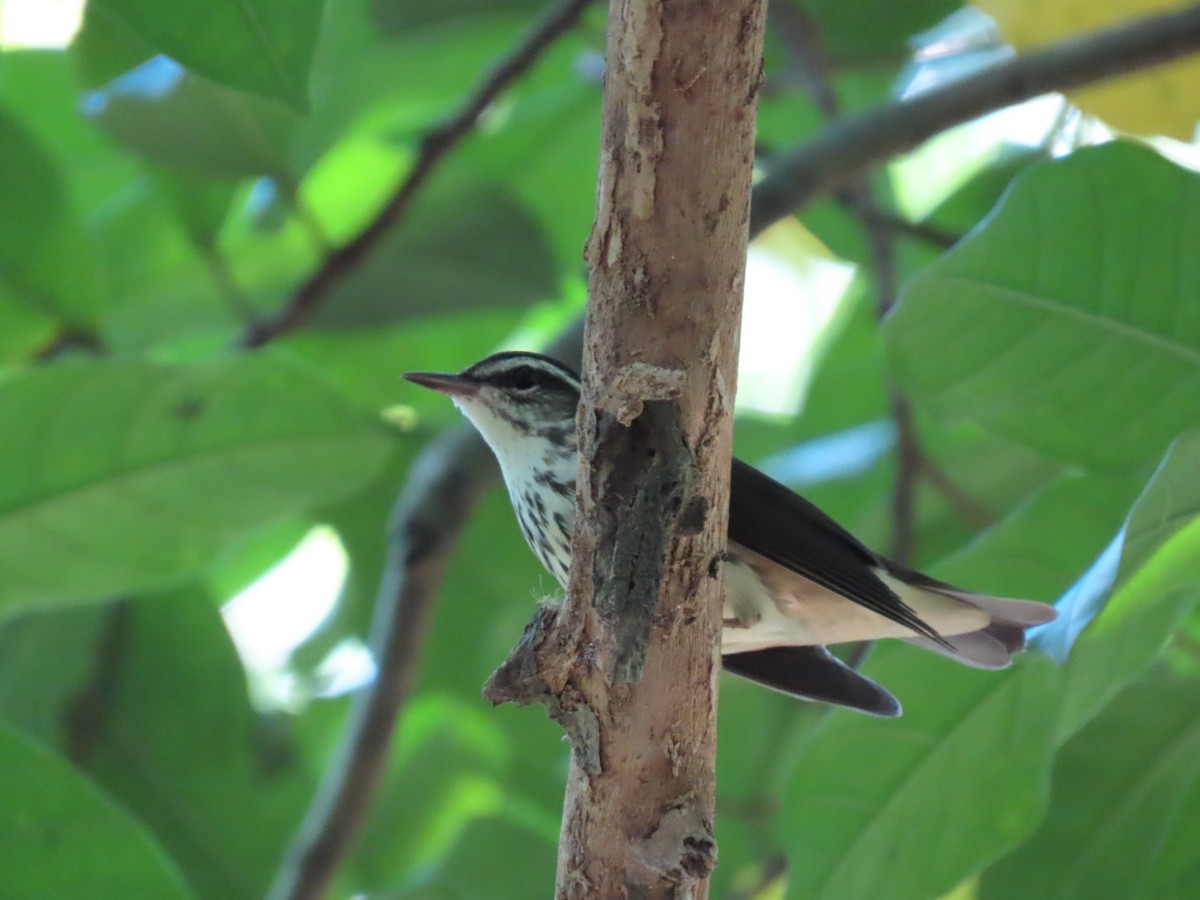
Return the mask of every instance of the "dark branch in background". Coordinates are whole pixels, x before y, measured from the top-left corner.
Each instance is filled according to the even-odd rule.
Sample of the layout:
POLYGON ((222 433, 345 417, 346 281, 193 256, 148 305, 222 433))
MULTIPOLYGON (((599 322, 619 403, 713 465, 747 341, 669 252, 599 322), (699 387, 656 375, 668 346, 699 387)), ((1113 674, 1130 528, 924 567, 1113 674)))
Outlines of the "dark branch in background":
MULTIPOLYGON (((377 676, 356 703, 339 755, 326 772, 317 795, 286 854, 269 896, 275 900, 314 900, 325 895, 337 867, 349 851, 385 770, 394 726, 415 684, 422 645, 434 599, 453 550, 480 495, 497 477, 496 461, 474 428, 464 423, 445 431, 422 450, 410 469, 408 479, 394 507, 388 542, 388 556, 378 593, 370 643, 377 663, 377 676)), ((582 354, 582 321, 565 331, 548 352, 576 364, 582 354)))
MULTIPOLYGON (((877 209, 876 216, 878 224, 888 229, 898 236, 903 236, 929 244, 940 249, 948 249, 961 240, 962 235, 955 234, 924 222, 912 222, 893 212, 885 209, 877 209)), ((848 201, 842 199, 843 205, 849 205, 848 201)))
POLYGON ((918 478, 923 472, 923 454, 916 431, 911 402, 894 384, 890 389, 890 413, 896 429, 896 471, 890 506, 891 532, 888 556, 903 565, 911 564, 915 550, 916 490, 918 486, 918 478))
POLYGON ((390 742, 397 714, 413 690, 422 643, 434 597, 462 527, 482 490, 493 478, 489 454, 466 425, 446 431, 423 450, 410 470, 409 480, 394 508, 388 543, 388 557, 376 602, 371 641, 378 669, 375 679, 356 704, 344 743, 327 774, 284 860, 270 894, 274 898, 317 898, 325 896, 337 866, 348 852, 387 764, 390 742))
POLYGON ((108 351, 99 335, 94 330, 70 326, 61 326, 45 345, 36 351, 33 358, 38 363, 50 362, 72 353, 79 353, 91 356, 102 356, 108 351))
POLYGON ((417 158, 406 176, 374 219, 350 241, 331 251, 312 274, 276 314, 253 323, 243 336, 242 345, 251 348, 258 347, 305 324, 319 307, 337 282, 359 266, 402 219, 411 206, 413 200, 445 156, 471 132, 484 111, 501 93, 530 68, 553 42, 574 27, 592 0, 563 0, 549 9, 518 45, 481 80, 457 112, 421 140, 417 158))
MULTIPOLYGON (((390 734, 412 687, 429 610, 449 555, 479 494, 497 476, 494 464, 474 430, 461 425, 431 444, 413 468, 396 509, 389 565, 381 590, 373 643, 380 664, 377 679, 360 702, 337 763, 332 766, 278 877, 272 896, 278 898, 315 898, 321 896, 350 845, 385 765, 390 734), (404 543, 410 522, 424 522, 419 554, 404 543)), ((1181 12, 1150 19, 1015 58, 911 100, 839 122, 778 163, 754 189, 751 232, 755 234, 821 196, 829 195, 875 165, 904 152, 945 129, 1016 102, 1174 59, 1200 47, 1200 6, 1181 12)), ((355 239, 359 256, 335 264, 306 304, 318 304, 331 284, 349 272, 378 241, 379 232, 369 240, 355 239)), ((575 365, 581 356, 582 323, 579 319, 547 352, 575 365)), ((300 325, 304 318, 279 314, 277 325, 246 337, 252 347, 300 325)), ((384 231, 401 218, 398 213, 379 228, 384 231)))
POLYGON ((996 524, 997 517, 981 503, 961 489, 955 481, 938 465, 925 455, 920 460, 922 475, 928 483, 938 490, 962 519, 976 530, 981 530, 996 524))
MULTIPOLYGON (((904 566, 911 563, 915 545, 915 497, 922 456, 909 401, 892 385, 890 390, 890 410, 897 434, 897 469, 892 493, 889 555, 904 566)), ((843 189, 838 198, 859 222, 869 245, 871 270, 876 290, 876 309, 879 319, 885 317, 897 300, 899 288, 894 235, 885 219, 878 198, 867 176, 855 179, 843 189)), ((790 60, 807 86, 817 106, 830 126, 840 119, 839 105, 816 19, 797 7, 780 4, 772 12, 779 33, 790 52, 790 60)))
POLYGON ((821 196, 829 195, 871 167, 910 150, 939 133, 989 112, 1048 93, 1070 90, 1114 76, 1164 63, 1194 52, 1200 45, 1200 5, 1178 12, 1142 19, 1121 26, 1072 39, 1002 61, 961 79, 855 117, 849 117, 825 129, 794 152, 773 162, 756 188, 751 228, 754 233, 821 196))

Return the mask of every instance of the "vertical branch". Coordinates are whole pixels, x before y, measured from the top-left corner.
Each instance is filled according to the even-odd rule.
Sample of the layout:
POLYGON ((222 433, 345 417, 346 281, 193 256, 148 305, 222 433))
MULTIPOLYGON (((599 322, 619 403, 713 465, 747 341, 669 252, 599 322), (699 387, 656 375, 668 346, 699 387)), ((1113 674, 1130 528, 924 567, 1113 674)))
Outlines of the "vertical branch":
POLYGON ((558 897, 704 897, 716 856, 714 844, 716 697, 721 621, 721 567, 726 531, 733 398, 748 225, 756 93, 761 80, 763 0, 613 0, 611 8, 597 213, 587 253, 591 273, 585 338, 583 399, 579 415, 581 466, 571 582, 565 617, 578 623, 579 643, 590 651, 569 680, 595 718, 595 752, 574 755, 565 804, 557 887, 558 897))

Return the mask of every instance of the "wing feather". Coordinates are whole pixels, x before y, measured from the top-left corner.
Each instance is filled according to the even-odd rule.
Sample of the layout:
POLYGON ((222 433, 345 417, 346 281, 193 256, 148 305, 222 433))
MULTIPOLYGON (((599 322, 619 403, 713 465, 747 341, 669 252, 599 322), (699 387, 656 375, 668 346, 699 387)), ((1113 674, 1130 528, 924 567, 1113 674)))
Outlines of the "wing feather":
POLYGON ((843 663, 821 646, 783 646, 723 656, 723 666, 727 671, 793 696, 848 707, 878 716, 893 717, 901 715, 901 704, 887 690, 843 663))
POLYGON ((875 574, 875 569, 888 570, 891 564, 867 548, 845 529, 821 510, 783 485, 740 460, 734 459, 731 474, 729 539, 850 600, 939 644, 946 643, 921 617, 875 574))

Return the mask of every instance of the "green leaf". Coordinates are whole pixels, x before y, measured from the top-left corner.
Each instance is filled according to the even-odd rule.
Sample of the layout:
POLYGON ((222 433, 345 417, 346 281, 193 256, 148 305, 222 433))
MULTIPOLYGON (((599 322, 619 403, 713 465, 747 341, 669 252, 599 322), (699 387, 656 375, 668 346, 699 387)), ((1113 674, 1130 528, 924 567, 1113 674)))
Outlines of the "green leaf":
POLYGON ((160 192, 175 212, 191 240, 197 247, 210 250, 214 247, 218 233, 230 207, 237 189, 236 182, 185 177, 165 169, 154 173, 160 192))
POLYGON ((1194 475, 1200 466, 1200 432, 1193 432, 1175 443, 1131 513, 1127 525, 1068 596, 1059 603, 1060 619, 1044 628, 1035 643, 1059 650, 1071 646, 1066 675, 1066 693, 1060 731, 1066 738, 1092 717, 1125 683, 1145 669, 1200 597, 1200 485, 1194 475), (1117 590, 1104 602, 1113 584, 1117 590))
POLYGON ((343 327, 378 326, 437 312, 510 306, 524 307, 558 295, 558 271, 556 258, 539 224, 522 205, 501 188, 476 184, 455 190, 426 192, 417 203, 404 227, 392 231, 376 251, 363 264, 341 279, 315 318, 319 325, 343 327))
POLYGON ((76 262, 84 257, 83 241, 59 172, 54 161, 27 128, 4 109, 0 109, 0 194, 4 199, 4 213, 0 218, 0 283, 32 309, 45 315, 56 314, 65 315, 74 297, 86 291, 85 268, 76 262))
POLYGON ((26 360, 51 342, 56 330, 54 321, 48 316, 38 312, 22 301, 10 290, 0 284, 0 366, 13 362, 26 360))
POLYGON ((295 741, 287 720, 259 717, 250 707, 243 670, 220 615, 210 597, 193 589, 129 602, 119 656, 113 662, 114 676, 87 748, 88 771, 111 794, 139 817, 175 859, 200 897, 215 900, 257 900, 264 896, 286 842, 299 822, 315 787, 312 771, 326 760, 309 758, 295 741))
POLYGON ((946 418, 971 420, 1065 461, 1089 466, 1132 467, 1158 457, 1172 438, 1200 421, 1200 304, 1200 270, 1194 248, 1200 240, 1200 176, 1173 165, 1146 148, 1121 142, 1079 151, 1064 160, 1034 167, 1021 176, 988 223, 912 281, 884 330, 894 374, 914 398, 946 418))
POLYGON ((992 594, 1052 601, 1073 584, 1111 540, 1127 517, 1129 508, 1144 485, 1140 478, 1070 473, 1051 482, 1013 512, 956 553, 938 562, 931 573, 953 584, 978 585, 992 594))
POLYGON ((797 763, 778 817, 790 859, 789 897, 846 899, 887 897, 892 900, 938 896, 1019 841, 1039 820, 1052 755, 1059 676, 1046 658, 1026 654, 1006 673, 970 671, 935 656, 892 644, 877 649, 865 669, 906 703, 903 719, 884 721, 845 711, 834 712, 797 763))
POLYGON ((106 615, 105 606, 32 612, 0 624, 0 718, 66 756, 70 753, 72 734, 87 685, 93 674, 94 649, 103 632, 106 615))
POLYGON ((535 13, 545 7, 539 0, 371 0, 370 5, 374 20, 383 28, 401 32, 451 20, 482 16, 490 16, 504 12, 520 12, 535 13))
POLYGON ((1200 775, 1200 683, 1166 681, 1155 678, 1130 687, 1064 746, 1054 767, 1049 812, 1041 827, 1019 850, 986 872, 978 895, 984 900, 1024 896, 1055 900, 1085 897, 1147 897, 1142 886, 1156 874, 1162 847, 1180 815, 1185 796, 1200 775))
POLYGON ((52 900, 83 897, 106 898, 187 898, 192 896, 174 865, 138 822, 69 765, 9 727, 0 724, 0 842, 0 896, 52 900))
POLYGON ((408 705, 398 737, 387 783, 382 784, 364 833, 368 838, 355 856, 356 871, 366 889, 387 887, 440 866, 473 820, 497 813, 505 801, 501 775, 514 748, 490 711, 476 701, 455 701, 442 694, 427 692, 408 705))
POLYGON ((229 539, 265 522, 345 494, 369 479, 386 458, 390 442, 382 428, 349 408, 318 381, 273 357, 239 357, 188 370, 127 361, 65 363, 30 372, 0 384, 0 471, 0 610, 100 598, 169 582, 204 565, 229 539))
POLYGON ((923 222, 952 235, 960 235, 974 228, 997 203, 1014 179, 1033 164, 1046 161, 1048 157, 1046 148, 1004 144, 996 150, 994 159, 943 200, 924 218, 923 222))
POLYGON ((1139 896, 1148 900, 1174 900, 1188 895, 1200 875, 1200 861, 1194 851, 1200 839, 1200 779, 1196 779, 1179 804, 1179 813, 1158 850, 1156 860, 1140 890, 1139 896))
POLYGON ((70 54, 63 51, 6 51, 0 54, 0 94, 6 109, 26 126, 53 161, 82 223, 87 229, 119 193, 142 176, 138 162, 118 148, 80 112, 80 87, 77 68, 70 54))
POLYGON ((899 5, 885 0, 856 0, 852 3, 841 0, 789 0, 790 5, 798 6, 814 19, 819 26, 823 48, 837 61, 859 60, 874 62, 884 55, 905 53, 915 32, 931 27, 961 7, 952 0, 914 0, 899 5))
POLYGON ((555 44, 553 50, 516 88, 505 112, 506 128, 483 132, 464 145, 459 158, 464 167, 513 193, 535 215, 554 243, 560 265, 579 269, 580 247, 594 216, 596 171, 595 150, 599 142, 601 85, 580 75, 580 59, 597 51, 582 33, 573 32, 555 44))
POLYGON ((467 829, 453 854, 434 876, 398 893, 399 900, 454 900, 477 897, 534 897, 542 895, 553 885, 557 853, 555 842, 547 839, 514 814, 477 819, 467 829))
POLYGON ((401 403, 417 411, 419 424, 427 429, 462 420, 457 411, 440 396, 429 397, 430 392, 414 390, 398 376, 404 371, 460 369, 496 350, 498 336, 511 332, 520 320, 514 310, 477 310, 424 318, 385 329, 303 330, 285 339, 280 346, 322 373, 322 377, 365 411, 374 413, 401 403))
POLYGON ((303 110, 308 101, 308 77, 321 21, 324 0, 185 0, 167 5, 151 0, 92 0, 151 46, 200 74, 230 86, 277 98, 303 110))
POLYGON ((157 57, 89 95, 84 109, 97 125, 122 145, 163 167, 220 178, 235 178, 287 172, 285 154, 287 142, 300 118, 281 103, 223 85, 185 71, 169 59, 157 57))
POLYGON ((155 55, 155 49, 101 3, 88 3, 85 8, 83 22, 69 49, 75 61, 82 84, 89 88, 97 88, 138 66, 155 55))
MULTIPOLYGON (((515 13, 454 19, 404 34, 384 34, 372 21, 361 0, 341 1, 329 4, 312 79, 313 103, 298 139, 295 158, 310 163, 339 141, 369 137, 393 148, 400 142, 413 142, 452 113, 493 63, 507 52, 529 24, 529 16, 515 13)), ((500 130, 508 130, 507 92, 496 112, 506 120, 500 130)), ((569 65, 554 68, 561 82, 573 78, 569 65)), ((477 130, 468 145, 484 136, 477 130)), ((541 72, 544 61, 531 75, 541 72)))

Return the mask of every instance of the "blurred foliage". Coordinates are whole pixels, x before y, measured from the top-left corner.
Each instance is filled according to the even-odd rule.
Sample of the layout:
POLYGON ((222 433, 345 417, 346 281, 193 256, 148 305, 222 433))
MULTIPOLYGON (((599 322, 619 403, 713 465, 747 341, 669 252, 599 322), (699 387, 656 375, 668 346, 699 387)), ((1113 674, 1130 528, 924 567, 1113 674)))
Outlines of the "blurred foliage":
MULTIPOLYGON (((539 346, 579 312, 595 175, 605 14, 597 7, 489 110, 366 265, 341 274, 310 325, 250 354, 238 342, 253 319, 277 311, 334 247, 362 230, 414 162, 422 134, 445 118, 541 8, 529 0, 89 1, 77 38, 66 48, 0 51, 0 859, 0 897, 261 898, 339 742, 350 699, 335 662, 367 637, 390 505, 422 443, 458 418, 447 402, 400 385, 399 371, 461 367, 500 346, 539 346), (321 523, 336 531, 349 565, 345 586, 318 627, 271 664, 248 649, 309 603, 303 582, 269 606, 259 632, 231 635, 220 609, 321 523)), ((1068 133, 1015 136, 987 123, 966 126, 985 148, 968 172, 944 156, 921 172, 922 220, 898 212, 908 170, 897 165, 873 178, 903 287, 900 305, 880 329, 870 236, 847 204, 827 198, 802 211, 801 225, 858 274, 821 339, 801 411, 739 417, 738 453, 795 485, 875 546, 887 547, 896 463, 888 390, 893 380, 912 398, 924 456, 914 527, 919 565, 973 589, 1058 601, 1063 615, 1009 671, 975 672, 898 643, 875 648, 864 666, 906 704, 898 722, 803 705, 732 679, 722 684, 718 896, 854 898, 1182 897, 1198 875, 1200 551, 1200 176, 1132 142, 1068 149, 1068 133)), ((355 850, 337 876, 336 897, 529 897, 550 890, 567 750, 539 709, 488 708, 478 691, 551 583, 522 545, 505 497, 494 491, 474 515, 447 577, 423 655, 419 689, 399 723, 389 771, 355 850)), ((821 34, 831 83, 844 115, 887 101, 908 63, 910 41, 959 9, 945 0, 793 0, 791 11, 821 34)), ((759 135, 764 150, 788 148, 822 126, 787 29, 772 25, 759 135)), ((1178 120, 1144 107, 1139 130, 1178 132, 1178 120)), ((785 291, 770 300, 782 311, 807 300, 785 291)), ((1034 40, 1063 31, 1028 18, 1034 40)), ((792 378, 795 361, 778 348, 780 378, 792 378)), ((1062 19, 1069 4, 1034 4, 1062 19)))

